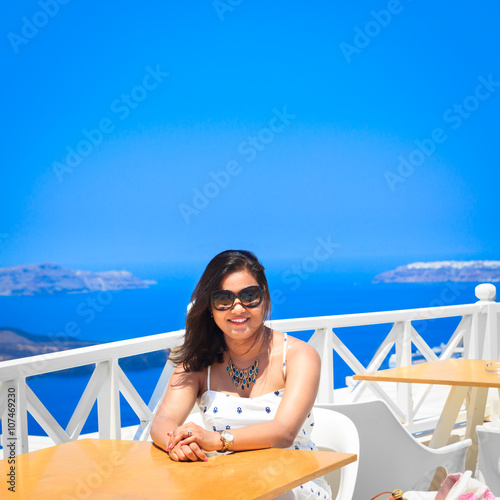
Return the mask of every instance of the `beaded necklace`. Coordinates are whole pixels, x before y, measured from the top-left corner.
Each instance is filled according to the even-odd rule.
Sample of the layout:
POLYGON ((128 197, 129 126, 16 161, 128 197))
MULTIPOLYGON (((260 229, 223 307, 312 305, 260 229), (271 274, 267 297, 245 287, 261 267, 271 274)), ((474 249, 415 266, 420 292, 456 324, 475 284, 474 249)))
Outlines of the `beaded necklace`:
POLYGON ((245 386, 250 389, 250 384, 254 384, 256 380, 256 377, 259 372, 258 365, 259 358, 263 350, 267 337, 267 330, 265 330, 263 341, 256 358, 253 364, 244 369, 240 368, 234 364, 228 352, 228 361, 226 371, 233 382, 236 388, 241 386, 241 390, 245 390, 245 386))

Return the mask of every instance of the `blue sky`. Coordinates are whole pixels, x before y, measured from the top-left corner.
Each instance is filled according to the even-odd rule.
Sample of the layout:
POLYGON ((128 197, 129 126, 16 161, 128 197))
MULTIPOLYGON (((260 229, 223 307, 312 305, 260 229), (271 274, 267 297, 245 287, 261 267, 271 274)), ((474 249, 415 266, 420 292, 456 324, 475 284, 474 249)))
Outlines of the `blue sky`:
POLYGON ((335 256, 374 260, 392 258, 400 265, 417 260, 498 258, 499 233, 495 221, 499 186, 500 40, 498 35, 499 3, 485 0, 474 6, 464 1, 380 0, 352 2, 277 2, 253 1, 133 2, 112 3, 42 0, 9 2, 0 21, 4 67, 3 89, 0 266, 49 261, 91 269, 118 267, 141 263, 208 261, 214 254, 228 248, 248 248, 264 260, 284 257, 302 259, 313 254, 319 238, 336 242, 335 256))

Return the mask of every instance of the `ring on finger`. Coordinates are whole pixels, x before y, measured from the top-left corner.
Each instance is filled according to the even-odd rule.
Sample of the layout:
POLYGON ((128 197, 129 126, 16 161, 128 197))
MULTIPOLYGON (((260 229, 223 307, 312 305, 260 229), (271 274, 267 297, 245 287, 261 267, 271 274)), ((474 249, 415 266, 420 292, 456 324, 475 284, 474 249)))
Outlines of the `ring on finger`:
POLYGON ((191 437, 192 433, 192 431, 189 427, 188 429, 187 427, 188 437, 191 437))

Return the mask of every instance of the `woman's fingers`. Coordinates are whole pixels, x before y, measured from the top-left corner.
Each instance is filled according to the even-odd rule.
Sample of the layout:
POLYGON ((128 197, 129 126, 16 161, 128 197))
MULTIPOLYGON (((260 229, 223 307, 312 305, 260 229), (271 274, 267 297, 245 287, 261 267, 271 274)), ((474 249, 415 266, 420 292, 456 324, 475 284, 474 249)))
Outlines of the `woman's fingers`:
POLYGON ((197 442, 197 436, 192 435, 191 437, 183 439, 179 442, 179 444, 184 445, 188 445, 194 442, 197 442))
POLYGON ((203 461, 207 461, 208 459, 205 453, 199 446, 196 442, 193 442, 188 445, 187 445, 193 452, 199 460, 203 461))
POLYGON ((168 441, 166 446, 166 450, 174 461, 195 461, 199 460, 206 461, 207 459, 206 454, 200 446, 199 440, 202 440, 204 430, 199 425, 189 422, 179 427, 168 435, 168 441))
POLYGON ((200 427, 198 425, 191 423, 187 423, 177 428, 171 435, 169 442, 167 445, 167 451, 169 451, 168 446, 170 444, 170 448, 174 448, 180 441, 184 441, 190 439, 188 442, 194 441, 193 436, 194 438, 196 433, 198 435, 200 427))
POLYGON ((198 445, 195 443, 191 443, 191 445, 183 445, 181 446, 181 450, 184 454, 187 460, 193 461, 197 461, 200 459, 193 449, 194 448, 198 448, 199 449, 198 445))
POLYGON ((197 461, 199 460, 206 461, 208 460, 204 452, 199 447, 196 443, 192 443, 189 445, 178 445, 173 448, 169 453, 172 460, 177 461, 197 461))

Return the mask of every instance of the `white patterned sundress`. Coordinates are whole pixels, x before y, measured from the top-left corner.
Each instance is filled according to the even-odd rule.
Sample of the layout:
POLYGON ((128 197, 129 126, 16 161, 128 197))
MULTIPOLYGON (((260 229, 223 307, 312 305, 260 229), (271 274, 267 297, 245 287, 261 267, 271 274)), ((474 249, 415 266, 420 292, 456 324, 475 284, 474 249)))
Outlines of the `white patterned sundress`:
MULTIPOLYGON (((203 419, 205 429, 216 431, 228 430, 273 420, 274 419, 285 389, 278 390, 271 393, 252 398, 244 398, 215 391, 210 389, 210 367, 208 367, 207 380, 207 389, 198 400, 199 409, 203 419)), ((328 482, 323 478, 317 478, 291 490, 297 499, 331 499, 331 492, 328 482)), ((307 417, 291 448, 301 450, 317 450, 310 437, 314 422, 312 411, 307 417)), ((286 344, 287 337, 285 332, 283 355, 283 369, 286 376, 286 344)))

